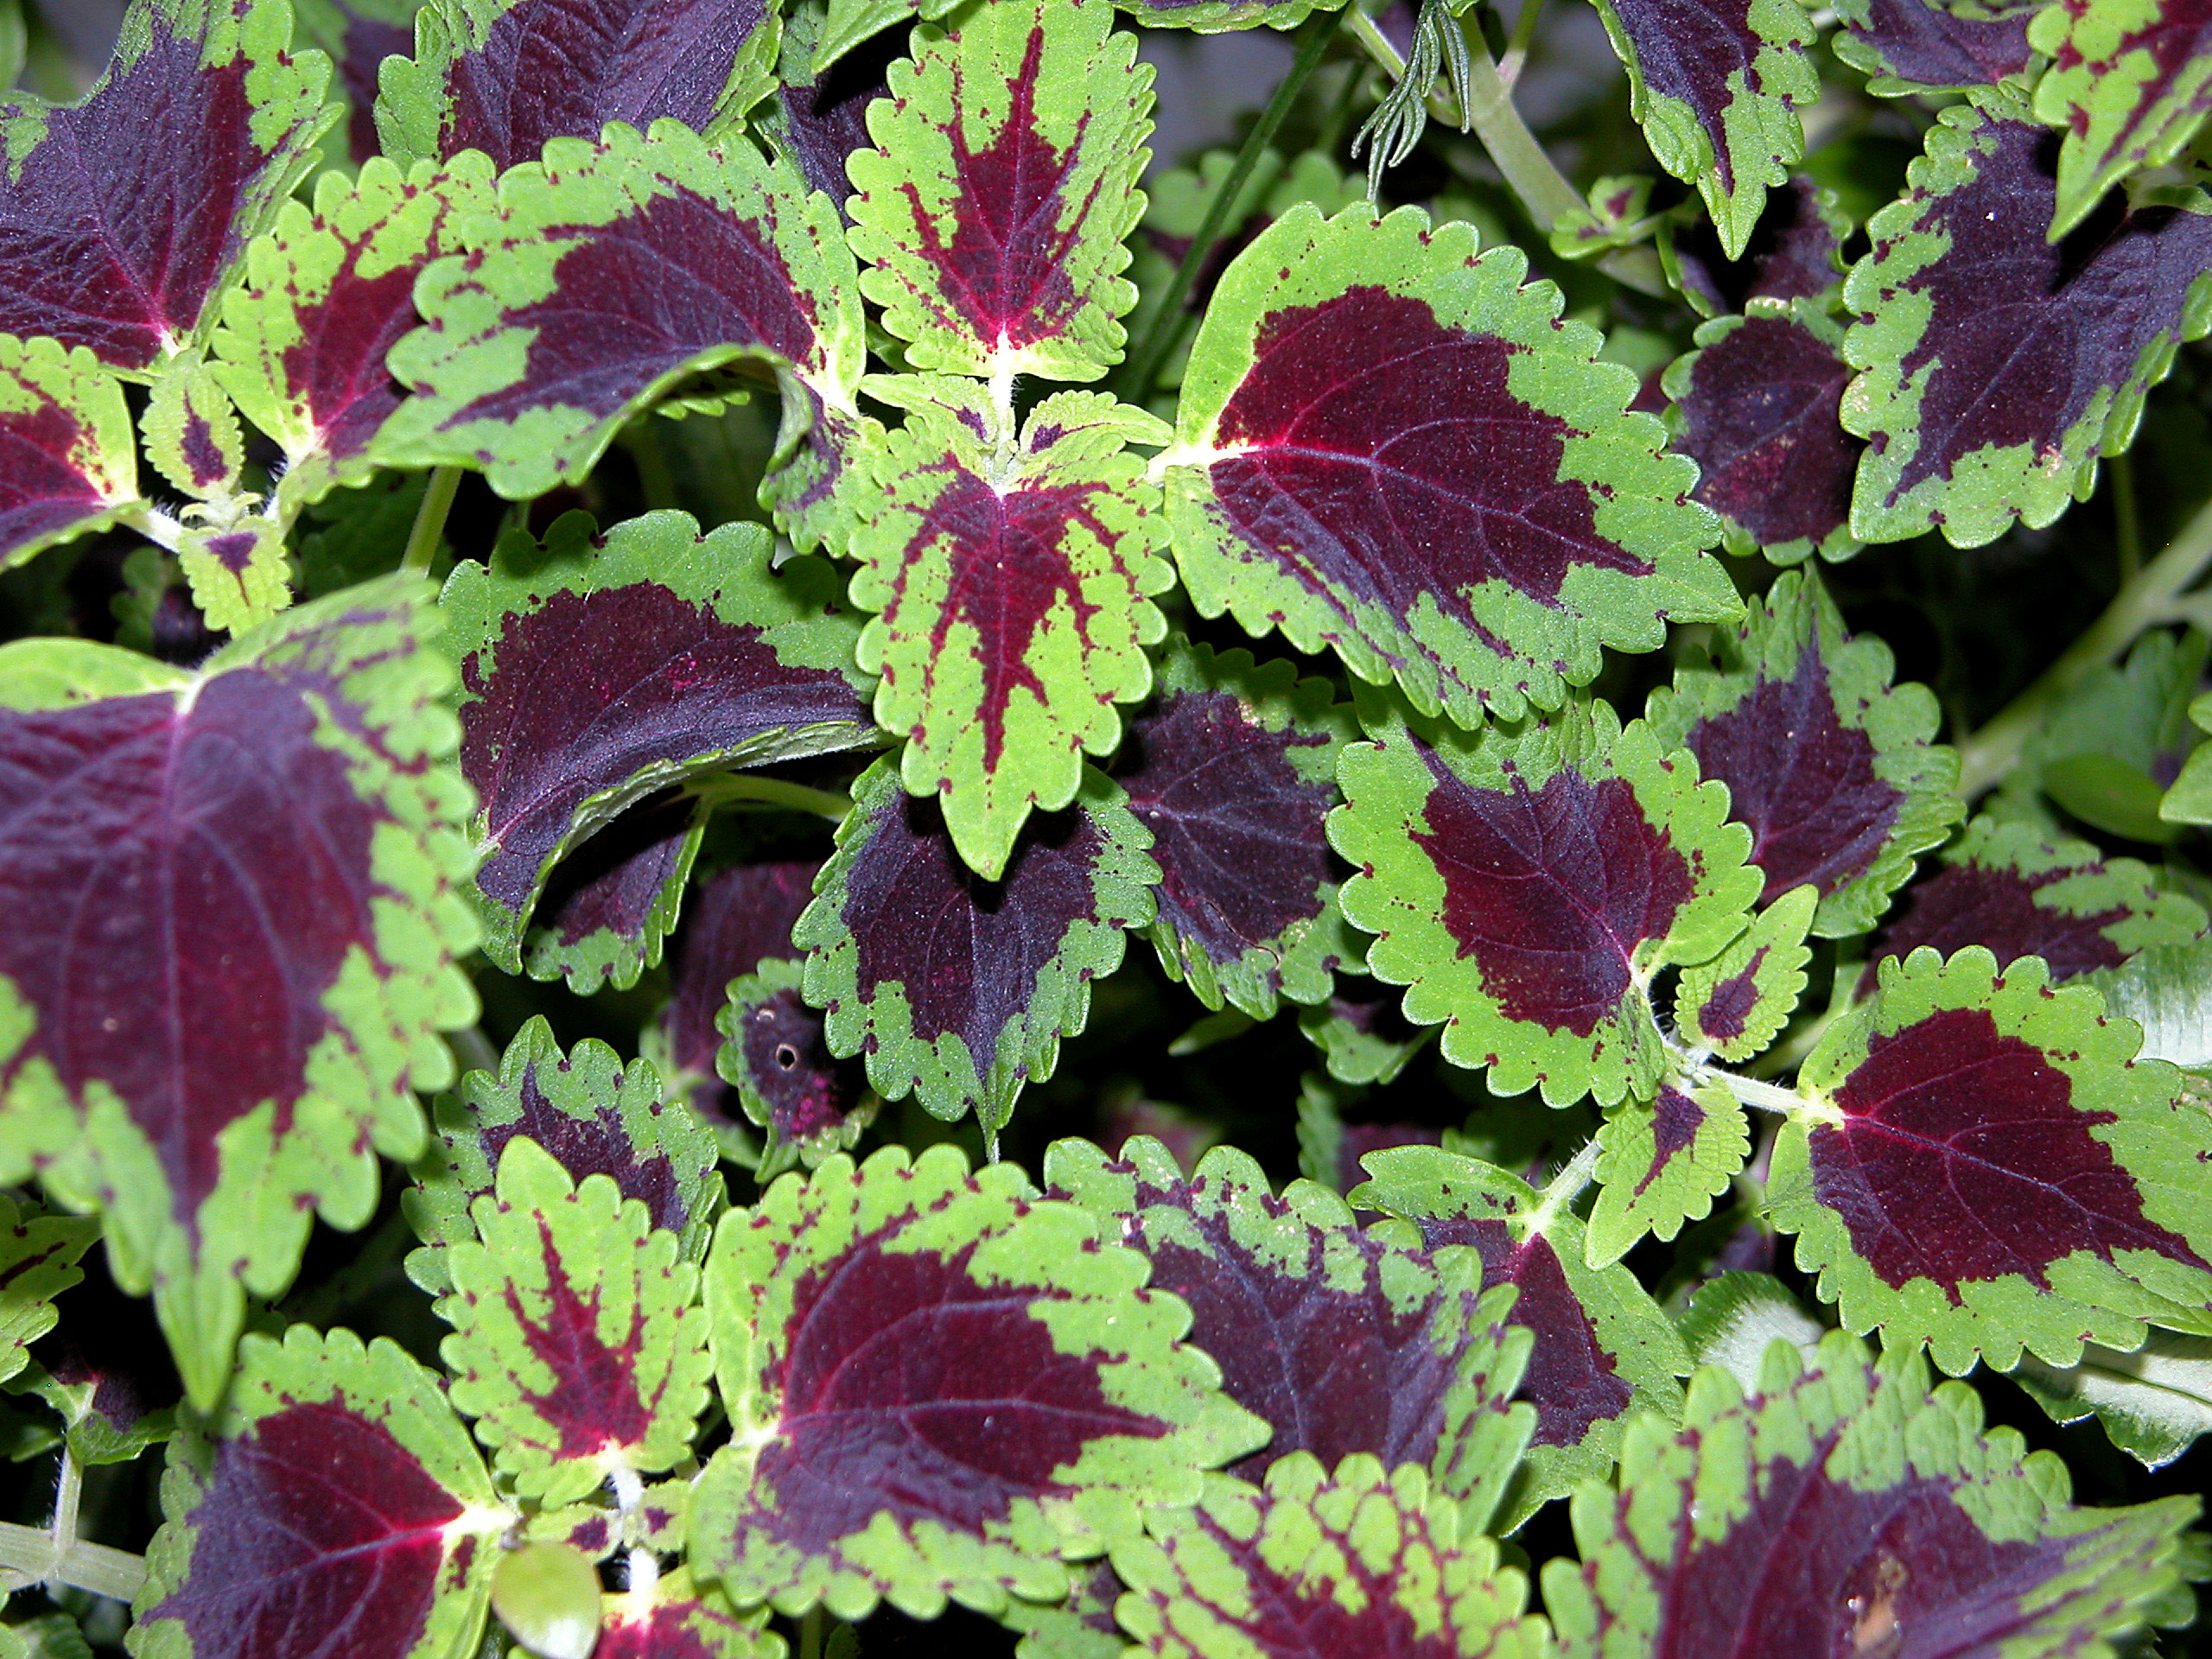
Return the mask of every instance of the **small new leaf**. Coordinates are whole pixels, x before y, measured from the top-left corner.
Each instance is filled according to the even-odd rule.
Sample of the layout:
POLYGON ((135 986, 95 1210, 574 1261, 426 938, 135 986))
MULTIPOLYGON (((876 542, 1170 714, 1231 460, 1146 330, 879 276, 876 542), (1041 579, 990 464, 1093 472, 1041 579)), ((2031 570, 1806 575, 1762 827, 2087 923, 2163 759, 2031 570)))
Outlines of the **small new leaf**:
POLYGON ((1744 1109, 1726 1088, 1714 1084, 1689 1089, 1666 1081, 1649 1103, 1631 1097, 1609 1114, 1599 1132, 1598 1192, 1587 1224, 1586 1258, 1593 1267, 1615 1263, 1646 1235, 1671 1240, 1686 1223, 1701 1219, 1744 1166, 1750 1152, 1750 1133, 1744 1109))
POLYGON ((1154 551, 1166 533, 1156 486, 1123 443, 1158 424, 1096 392, 1061 392, 1031 411, 1017 443, 999 433, 980 385, 931 379, 877 384, 874 391, 917 402, 906 427, 885 438, 869 468, 880 493, 853 536, 855 603, 879 613, 860 636, 859 663, 880 678, 874 705, 878 724, 907 738, 901 771, 910 791, 936 795, 962 858, 985 880, 998 880, 1030 810, 1068 805, 1084 772, 1084 755, 1109 753, 1122 733, 1116 704, 1142 698, 1152 681, 1143 646, 1161 639, 1166 625, 1152 597, 1173 587, 1172 568, 1154 551))
POLYGON ((0 1383, 13 1377, 29 1363, 29 1345, 53 1328, 58 1318, 53 1300, 82 1279, 76 1262, 99 1236, 98 1224, 86 1218, 48 1214, 34 1209, 25 1213, 12 1198, 0 1192, 0 1383))
POLYGON ((1790 890, 1764 910, 1735 941, 1712 960, 1684 969, 1677 982, 1675 1011, 1678 1033, 1687 1046, 1733 1063, 1747 1059, 1764 1050, 1787 1022, 1804 988, 1809 951, 1803 940, 1818 899, 1817 890, 1807 886, 1790 890))

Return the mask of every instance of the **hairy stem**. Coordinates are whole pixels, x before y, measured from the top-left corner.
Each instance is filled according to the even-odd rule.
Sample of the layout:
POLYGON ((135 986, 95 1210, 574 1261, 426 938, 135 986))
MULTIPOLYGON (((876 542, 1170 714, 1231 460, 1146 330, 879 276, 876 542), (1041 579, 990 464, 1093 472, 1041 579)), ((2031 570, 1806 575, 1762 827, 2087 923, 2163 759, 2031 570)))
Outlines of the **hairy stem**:
POLYGON ((1961 793, 1969 800, 2000 780, 2018 761, 2025 741, 2051 709, 2089 674, 2116 659, 2145 628, 2193 615, 2180 597, 2212 562, 2212 502, 2205 504, 2159 556, 2130 578, 2100 616, 2056 662, 1979 730, 1960 741, 1961 793))
POLYGON ((448 517, 461 479, 462 468, 446 465, 432 470, 402 558, 401 570, 423 574, 429 570, 442 538, 448 517))
POLYGON ((1547 1182, 1537 1207, 1524 1217, 1524 1236, 1541 1236, 1591 1184, 1601 1149, 1594 1135, 1547 1182))
POLYGON ((1309 16, 1298 35, 1298 52, 1292 67, 1249 133, 1180 264, 1160 297, 1141 344, 1126 359, 1112 382, 1117 395, 1132 403, 1141 403, 1151 388, 1181 327, 1185 303, 1197 276, 1211 257, 1257 162, 1327 51, 1339 22, 1338 13, 1317 10, 1309 16))
POLYGON ((1755 1110, 1778 1116, 1802 1117, 1808 1116, 1824 1118, 1840 1116, 1831 1108, 1827 1109, 1790 1089, 1712 1065, 1702 1069, 1701 1079, 1721 1083, 1742 1105, 1755 1110))
POLYGON ((75 1535, 81 1477, 74 1460, 65 1449, 61 1455, 52 1526, 45 1529, 0 1522, 0 1593, 38 1585, 73 1587, 129 1604, 136 1597, 147 1575, 144 1558, 81 1540, 75 1535))

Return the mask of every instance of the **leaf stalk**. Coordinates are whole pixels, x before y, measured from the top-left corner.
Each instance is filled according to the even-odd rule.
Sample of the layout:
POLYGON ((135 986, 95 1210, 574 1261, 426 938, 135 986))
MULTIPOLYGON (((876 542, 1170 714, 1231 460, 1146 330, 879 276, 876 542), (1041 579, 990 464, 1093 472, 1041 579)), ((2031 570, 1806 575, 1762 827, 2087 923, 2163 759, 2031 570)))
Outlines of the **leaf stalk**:
POLYGON ((403 571, 420 574, 428 572, 442 537, 445 524, 461 482, 462 469, 456 466, 442 466, 432 470, 399 566, 403 571))

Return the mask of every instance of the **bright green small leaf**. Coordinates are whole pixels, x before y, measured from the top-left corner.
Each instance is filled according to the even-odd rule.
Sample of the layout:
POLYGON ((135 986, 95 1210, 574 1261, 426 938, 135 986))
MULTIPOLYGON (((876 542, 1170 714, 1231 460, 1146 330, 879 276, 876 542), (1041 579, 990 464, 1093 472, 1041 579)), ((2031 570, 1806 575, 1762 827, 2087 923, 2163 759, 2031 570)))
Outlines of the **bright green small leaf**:
POLYGON ((1690 1046, 1731 1062, 1740 1062, 1762 1052, 1787 1023, 1803 991, 1809 951, 1803 939, 1819 896, 1810 885, 1792 889, 1767 906, 1726 950, 1709 961, 1684 969, 1677 983, 1675 1009, 1678 1033, 1690 1046))
POLYGON ((0 1383, 13 1377, 29 1363, 29 1345, 54 1327, 58 1318, 53 1300, 83 1278, 76 1262, 99 1236, 98 1223, 86 1218, 22 1211, 12 1198, 0 1192, 0 1383))
POLYGON ((196 353, 185 353, 166 365, 154 385, 140 424, 148 461, 175 488, 204 501, 234 494, 245 453, 237 412, 207 361, 196 353))
POLYGON ((1631 1096, 1610 1111, 1599 1132, 1598 1193, 1589 1217, 1587 1260, 1595 1267, 1616 1262, 1648 1234, 1668 1241, 1687 1223, 1701 1219, 1742 1170, 1750 1152, 1750 1133, 1744 1109, 1725 1087, 1716 1084, 1686 1089, 1666 1081, 1649 1103, 1631 1096))
POLYGON ((240 632, 271 620, 292 602, 286 560, 285 526, 276 519, 250 513, 234 521, 188 527, 178 543, 177 561, 189 584, 194 601, 210 628, 240 632))
POLYGON ((2181 832, 2176 824, 2160 817, 2160 780, 2175 781, 2201 734, 2188 718, 2212 641, 2194 628, 2180 638, 2161 630, 2145 633, 2124 661, 2091 672, 2056 702, 2022 747, 2019 759, 1981 810, 1989 817, 2031 821, 2053 832, 2064 828, 2052 805, 2105 833, 2154 843, 2171 842, 2181 832))
POLYGON ((540 1659, 589 1659, 601 1634, 601 1583, 593 1561, 581 1552, 563 1544, 538 1542, 501 1552, 493 1575, 490 1591, 491 1608, 518 1644, 540 1659))

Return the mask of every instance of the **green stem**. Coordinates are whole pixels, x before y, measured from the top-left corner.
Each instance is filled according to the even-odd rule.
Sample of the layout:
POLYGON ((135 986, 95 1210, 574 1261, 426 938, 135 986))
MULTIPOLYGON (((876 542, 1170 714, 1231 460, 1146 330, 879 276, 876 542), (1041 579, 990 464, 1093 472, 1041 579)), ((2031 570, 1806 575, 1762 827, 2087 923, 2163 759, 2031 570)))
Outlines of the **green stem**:
POLYGON ((1503 56, 1498 66, 1499 79, 1509 92, 1516 82, 1534 41, 1536 22, 1543 9, 1543 0, 1524 0, 1517 16, 1503 56))
POLYGON ((2140 527, 2132 454, 2125 451, 2111 460, 2115 556, 2123 583, 2133 579, 2139 571, 2141 562, 2140 527))
POLYGON ((1822 1115, 1817 1103, 1809 1101, 1796 1090, 1714 1066, 1702 1068, 1702 1080, 1721 1082, 1740 1103, 1753 1109, 1779 1116, 1797 1117, 1822 1115))
POLYGON ((81 1472, 66 1449, 61 1456, 54 1519, 50 1529, 0 1522, 0 1593, 39 1585, 71 1586, 129 1604, 135 1599, 147 1575, 143 1557, 83 1541, 76 1534, 81 1472))
POLYGON ((1142 342, 1124 363, 1114 383, 1118 395, 1129 403, 1140 403, 1152 387, 1182 325, 1184 304, 1197 276, 1212 254, 1257 162, 1325 55, 1338 24, 1338 13, 1316 10, 1301 28, 1294 63, 1249 133, 1180 264, 1162 294, 1142 342))
POLYGON ((657 437, 671 424, 664 422, 636 423, 624 430, 620 440, 638 472, 639 490, 645 507, 649 510, 677 506, 678 492, 676 479, 666 454, 657 437))
POLYGON ((2053 706, 2092 672, 2116 659, 2145 629, 2190 614, 2179 597, 2212 563, 2212 502, 2206 503, 2158 556, 2126 582, 2101 614, 2055 663, 1979 730, 1960 741, 1961 793, 1969 800, 2002 779, 2016 765, 2025 741, 2053 706))
POLYGON ((445 465, 431 471, 401 563, 402 571, 427 573, 441 541, 446 521, 461 482, 462 468, 445 465))
POLYGON ((800 1639, 799 1659, 821 1659, 824 1650, 826 1615, 823 1609, 817 1606, 809 1610, 801 1621, 799 1634, 800 1639))
POLYGON ((1546 1235, 1553 1224, 1580 1195, 1592 1182, 1600 1154, 1599 1143, 1593 1135, 1547 1183, 1537 1206, 1522 1218, 1522 1237, 1533 1237, 1546 1235))
POLYGON ((749 773, 726 773, 699 779, 689 786, 691 795, 717 804, 738 802, 758 803, 807 811, 840 823, 851 812, 850 797, 777 778, 749 773))

